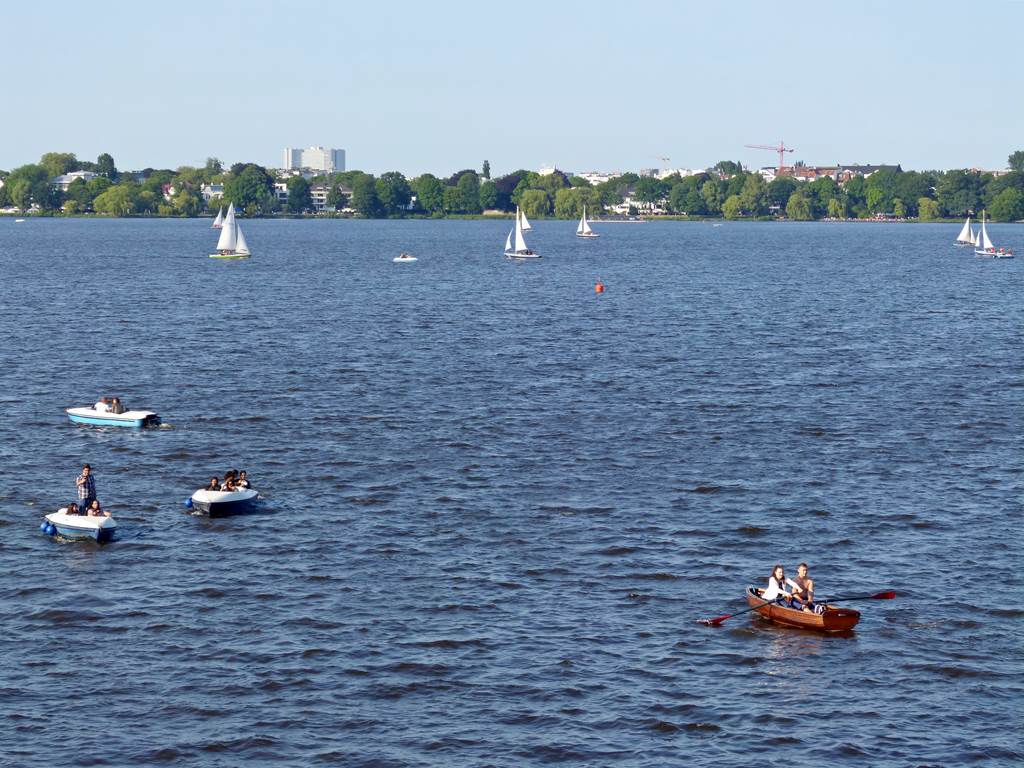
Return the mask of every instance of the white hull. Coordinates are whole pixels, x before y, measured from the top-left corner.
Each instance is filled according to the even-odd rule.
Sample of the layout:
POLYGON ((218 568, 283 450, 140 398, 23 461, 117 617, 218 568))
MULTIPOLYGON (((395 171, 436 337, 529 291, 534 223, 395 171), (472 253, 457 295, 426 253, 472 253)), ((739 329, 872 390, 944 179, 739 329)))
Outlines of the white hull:
POLYGON ((975 250, 975 255, 979 257, 998 259, 1005 259, 1014 258, 1014 254, 1005 252, 1001 253, 997 252, 992 252, 980 250, 975 250))
POLYGON ((542 257, 538 254, 532 253, 527 254, 523 253, 509 252, 505 252, 505 256, 510 259, 520 260, 533 259, 538 259, 542 257))
POLYGON ((393 262, 398 263, 404 263, 415 262, 418 260, 417 257, 413 257, 411 256, 407 257, 403 257, 399 256, 392 259, 393 262))
POLYGON ((576 233, 576 236, 582 238, 596 238, 601 236, 596 233, 590 232, 592 233, 576 233))
POLYGON ((234 259, 244 259, 252 257, 250 253, 243 253, 234 252, 223 254, 221 253, 209 254, 209 257, 215 259, 223 259, 227 260, 234 259))

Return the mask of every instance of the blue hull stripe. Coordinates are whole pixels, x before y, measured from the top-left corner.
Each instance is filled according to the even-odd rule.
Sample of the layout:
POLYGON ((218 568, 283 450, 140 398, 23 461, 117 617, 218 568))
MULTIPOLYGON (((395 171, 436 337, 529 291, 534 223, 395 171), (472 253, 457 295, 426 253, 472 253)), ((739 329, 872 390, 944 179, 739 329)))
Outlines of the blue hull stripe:
POLYGON ((69 419, 73 422, 87 424, 109 426, 142 427, 145 421, 141 419, 135 420, 120 420, 104 419, 101 417, 85 417, 68 413, 69 419))

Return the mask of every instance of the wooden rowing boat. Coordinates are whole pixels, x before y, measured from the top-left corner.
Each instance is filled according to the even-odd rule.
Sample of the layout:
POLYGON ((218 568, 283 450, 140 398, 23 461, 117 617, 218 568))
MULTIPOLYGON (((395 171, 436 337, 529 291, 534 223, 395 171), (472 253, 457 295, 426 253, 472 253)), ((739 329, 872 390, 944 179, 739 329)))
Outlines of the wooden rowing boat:
POLYGON ((824 613, 817 614, 791 608, 772 602, 765 605, 761 596, 763 589, 752 587, 747 588, 746 595, 749 606, 759 615, 775 623, 789 627, 829 632, 839 632, 852 630, 860 619, 860 612, 852 609, 841 608, 826 604, 824 613))

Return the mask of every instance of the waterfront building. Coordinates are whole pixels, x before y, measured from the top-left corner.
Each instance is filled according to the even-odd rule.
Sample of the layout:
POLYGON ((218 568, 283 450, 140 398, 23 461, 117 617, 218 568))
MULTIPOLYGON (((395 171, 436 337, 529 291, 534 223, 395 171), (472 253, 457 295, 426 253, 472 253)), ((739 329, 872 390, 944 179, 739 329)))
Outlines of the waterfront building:
POLYGON ((345 172, 345 149, 326 148, 319 146, 304 149, 286 148, 284 152, 284 162, 282 168, 288 170, 308 169, 325 172, 345 172))
POLYGON ((221 198, 223 195, 223 184, 203 184, 201 188, 201 194, 203 198, 207 203, 211 200, 217 198, 221 198))
POLYGON ((54 188, 66 193, 70 185, 76 180, 81 179, 87 182, 100 175, 89 171, 74 171, 69 173, 56 177, 51 180, 51 184, 54 188))

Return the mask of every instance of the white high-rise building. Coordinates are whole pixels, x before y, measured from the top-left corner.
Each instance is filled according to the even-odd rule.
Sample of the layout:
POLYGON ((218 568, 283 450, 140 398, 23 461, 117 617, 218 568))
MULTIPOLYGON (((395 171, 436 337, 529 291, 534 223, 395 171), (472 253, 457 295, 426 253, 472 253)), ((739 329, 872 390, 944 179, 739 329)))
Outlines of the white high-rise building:
POLYGON ((305 168, 321 171, 334 172, 343 172, 345 168, 345 150, 318 146, 304 149, 285 148, 283 170, 297 170, 305 168))

